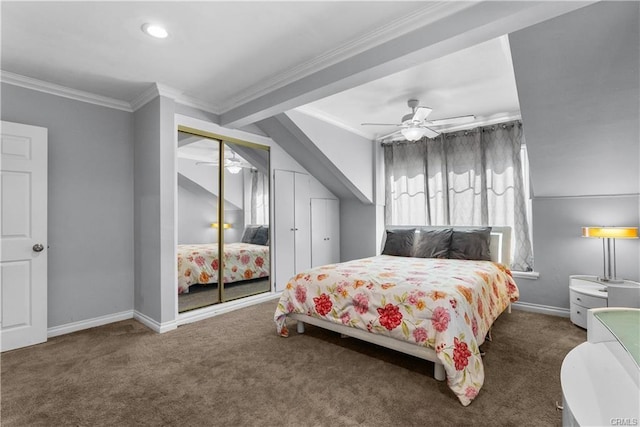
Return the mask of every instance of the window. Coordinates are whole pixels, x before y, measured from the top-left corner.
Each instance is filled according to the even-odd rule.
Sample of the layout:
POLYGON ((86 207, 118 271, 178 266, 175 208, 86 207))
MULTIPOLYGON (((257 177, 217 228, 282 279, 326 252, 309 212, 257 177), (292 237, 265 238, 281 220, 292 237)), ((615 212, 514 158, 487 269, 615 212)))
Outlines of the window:
POLYGON ((530 234, 530 204, 528 190, 528 164, 523 145, 522 125, 519 121, 502 124, 453 133, 443 134, 434 139, 425 138, 416 142, 404 142, 388 144, 384 146, 385 174, 385 220, 388 225, 482 225, 510 226, 512 230, 512 270, 533 271, 533 258, 530 234))

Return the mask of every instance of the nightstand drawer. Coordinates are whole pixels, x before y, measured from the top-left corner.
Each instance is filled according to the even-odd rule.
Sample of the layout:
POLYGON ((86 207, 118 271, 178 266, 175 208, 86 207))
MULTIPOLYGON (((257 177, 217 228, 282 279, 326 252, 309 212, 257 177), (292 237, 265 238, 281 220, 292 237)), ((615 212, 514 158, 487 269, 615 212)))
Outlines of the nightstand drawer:
POLYGON ((604 293, 602 298, 597 297, 580 293, 570 289, 570 301, 572 305, 575 304, 583 307, 590 308, 594 308, 607 307, 607 299, 604 293))
POLYGON ((570 309, 570 319, 572 323, 585 329, 587 328, 587 316, 588 308, 575 304, 571 304, 570 309))

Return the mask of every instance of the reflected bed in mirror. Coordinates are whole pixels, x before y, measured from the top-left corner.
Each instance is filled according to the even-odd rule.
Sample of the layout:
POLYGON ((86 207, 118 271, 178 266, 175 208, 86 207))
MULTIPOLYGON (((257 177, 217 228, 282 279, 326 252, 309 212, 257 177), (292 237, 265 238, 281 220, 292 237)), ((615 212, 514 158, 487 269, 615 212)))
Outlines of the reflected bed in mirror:
MULTIPOLYGON (((224 279, 225 300, 235 299, 269 290, 269 247, 264 244, 257 244, 238 242, 224 244, 224 279)), ((200 293, 196 303, 190 303, 182 308, 186 309, 199 308, 219 301, 215 298, 205 297, 202 292, 217 290, 219 265, 218 244, 178 245, 178 293, 182 295, 195 292, 200 293)), ((196 300, 196 296, 189 298, 179 298, 187 300, 196 300)))
POLYGON ((178 311, 183 312, 270 291, 269 174, 269 150, 264 147, 239 141, 229 142, 223 138, 215 139, 210 135, 197 135, 187 132, 178 132, 178 222, 177 273, 178 311), (224 248, 220 257, 220 247, 224 248))

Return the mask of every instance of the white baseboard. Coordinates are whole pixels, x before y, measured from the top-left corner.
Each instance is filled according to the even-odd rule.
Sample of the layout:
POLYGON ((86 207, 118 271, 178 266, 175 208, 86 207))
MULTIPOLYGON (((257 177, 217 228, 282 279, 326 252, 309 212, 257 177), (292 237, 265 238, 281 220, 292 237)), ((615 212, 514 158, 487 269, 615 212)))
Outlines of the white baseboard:
POLYGON ((157 333, 164 333, 176 329, 178 325, 177 321, 175 320, 168 322, 161 323, 140 312, 136 310, 133 314, 133 318, 157 333))
POLYGON ((177 328, 177 323, 175 320, 170 322, 160 323, 141 313, 135 310, 128 310, 122 312, 70 323, 53 327, 47 329, 47 338, 50 338, 79 331, 120 321, 130 319, 134 319, 157 333, 163 333, 177 328))
POLYGON ((563 308, 536 304, 523 302, 516 302, 512 304, 513 309, 543 314, 556 316, 570 318, 570 310, 566 308, 563 308))
POLYGON ((184 313, 178 315, 177 325, 184 325, 232 311, 278 298, 280 296, 281 292, 279 293, 265 293, 225 303, 214 305, 197 310, 195 310, 184 313))
POLYGON ((104 325, 111 323, 134 318, 134 310, 128 310, 121 312, 107 315, 85 320, 73 322, 58 326, 52 327, 47 329, 47 338, 50 338, 86 329, 104 325))
POLYGON ((280 293, 267 293, 245 298, 227 303, 212 306, 205 309, 190 312, 180 315, 178 319, 167 322, 161 323, 142 313, 136 310, 129 310, 121 312, 66 324, 49 328, 47 331, 47 338, 50 338, 86 329, 133 318, 155 332, 160 333, 164 333, 175 329, 180 325, 193 322, 259 303, 279 297, 280 293))

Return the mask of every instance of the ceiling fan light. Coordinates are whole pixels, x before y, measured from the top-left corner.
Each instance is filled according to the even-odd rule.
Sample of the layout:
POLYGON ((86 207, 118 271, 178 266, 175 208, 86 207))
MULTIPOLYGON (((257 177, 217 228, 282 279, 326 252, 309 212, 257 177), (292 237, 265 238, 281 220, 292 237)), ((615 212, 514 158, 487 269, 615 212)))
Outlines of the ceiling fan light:
POLYGON ((232 174, 236 174, 240 172, 242 168, 240 166, 234 165, 230 165, 232 166, 227 166, 226 169, 232 174))
POLYGON ((424 136, 425 132, 426 131, 422 128, 418 127, 409 127, 407 128, 403 128, 401 131, 402 135, 408 140, 411 141, 416 141, 420 139, 424 136))
POLYGON ((145 23, 141 28, 144 33, 152 37, 162 39, 167 38, 168 34, 167 30, 161 26, 147 23, 145 23))

